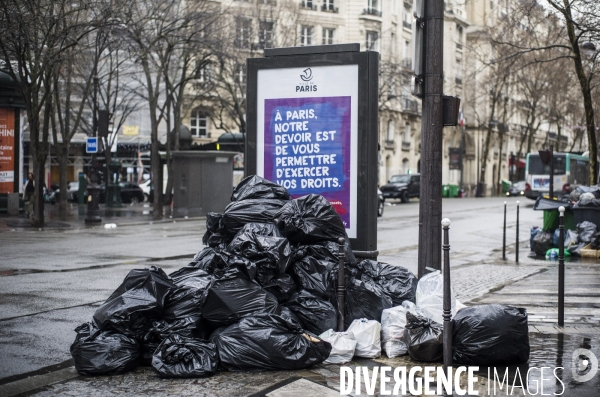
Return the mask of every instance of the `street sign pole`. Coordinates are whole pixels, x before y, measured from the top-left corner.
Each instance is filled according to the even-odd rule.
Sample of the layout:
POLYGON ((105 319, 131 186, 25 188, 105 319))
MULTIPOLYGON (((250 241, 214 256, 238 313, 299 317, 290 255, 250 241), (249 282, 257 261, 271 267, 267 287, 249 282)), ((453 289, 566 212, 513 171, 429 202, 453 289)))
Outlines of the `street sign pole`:
POLYGON ((565 275, 564 252, 564 217, 565 207, 560 205, 559 210, 559 251, 558 255, 559 269, 559 273, 558 277, 559 281, 558 304, 558 326, 564 326, 564 309, 565 287, 565 280, 564 282, 565 275))
POLYGON ((87 188, 90 196, 88 200, 87 213, 85 220, 86 224, 92 225, 101 223, 101 220, 99 208, 99 188, 97 184, 97 154, 98 142, 97 140, 98 136, 97 132, 98 126, 97 112, 98 110, 97 97, 99 81, 97 76, 94 76, 93 85, 94 83, 93 102, 93 128, 92 133, 93 137, 96 137, 96 151, 92 153, 90 176, 90 183, 87 188))

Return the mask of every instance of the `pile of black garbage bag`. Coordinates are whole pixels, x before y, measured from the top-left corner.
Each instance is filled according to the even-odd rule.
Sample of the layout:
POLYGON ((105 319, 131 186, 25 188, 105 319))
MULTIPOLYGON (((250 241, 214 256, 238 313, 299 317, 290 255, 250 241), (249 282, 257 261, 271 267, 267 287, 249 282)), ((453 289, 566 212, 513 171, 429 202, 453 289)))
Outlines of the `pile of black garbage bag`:
POLYGON ((206 216, 207 231, 203 238, 206 247, 187 265, 168 275, 159 267, 132 270, 123 282, 95 312, 92 321, 76 328, 77 336, 70 349, 77 369, 83 375, 119 374, 141 365, 153 366, 161 377, 189 377, 210 376, 218 370, 248 370, 303 369, 326 360, 333 347, 316 336, 330 329, 337 330, 338 309, 336 293, 341 239, 347 278, 347 287, 345 312, 347 326, 355 319, 365 318, 380 321, 382 311, 406 300, 414 302, 417 278, 406 269, 369 260, 358 262, 353 254, 341 218, 325 198, 314 194, 292 199, 286 189, 258 176, 246 177, 234 190, 230 202, 222 214, 211 213, 206 216))

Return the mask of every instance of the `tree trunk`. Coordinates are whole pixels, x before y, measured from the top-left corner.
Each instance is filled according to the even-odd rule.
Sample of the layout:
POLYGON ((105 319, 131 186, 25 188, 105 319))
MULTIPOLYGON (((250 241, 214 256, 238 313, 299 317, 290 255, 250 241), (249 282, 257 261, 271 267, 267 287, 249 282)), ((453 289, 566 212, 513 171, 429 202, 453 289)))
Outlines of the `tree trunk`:
POLYGON ((67 216, 68 206, 67 202, 68 196, 68 183, 67 172, 69 149, 69 145, 64 143, 57 145, 57 150, 59 165, 59 189, 61 193, 59 196, 59 216, 61 220, 65 220, 67 216))

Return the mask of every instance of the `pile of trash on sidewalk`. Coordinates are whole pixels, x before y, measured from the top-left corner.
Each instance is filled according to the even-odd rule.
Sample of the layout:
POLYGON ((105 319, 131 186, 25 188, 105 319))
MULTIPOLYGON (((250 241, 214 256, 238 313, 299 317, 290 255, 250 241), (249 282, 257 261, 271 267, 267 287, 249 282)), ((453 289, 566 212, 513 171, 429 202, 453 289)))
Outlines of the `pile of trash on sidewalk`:
MULTIPOLYGON (((369 260, 357 261, 352 252, 343 223, 331 204, 323 196, 313 194, 293 199, 285 188, 257 176, 249 176, 234 189, 230 203, 222 214, 207 214, 207 231, 203 238, 206 247, 195 256, 192 262, 168 275, 158 267, 132 270, 121 284, 93 315, 93 321, 79 326, 71 351, 77 371, 83 375, 107 375, 123 373, 141 365, 153 367, 161 377, 201 377, 213 375, 218 371, 277 370, 305 369, 319 363, 341 364, 358 357, 377 358, 384 351, 390 358, 407 354, 418 361, 439 361, 442 357, 442 325, 443 277, 438 270, 418 279, 406 268, 369 260), (338 332, 338 304, 336 295, 340 246, 343 241, 346 292, 344 332, 338 332)), ((525 362, 530 357, 526 310, 504 305, 488 305, 463 308, 451 295, 454 319, 454 362, 485 364, 525 362)))

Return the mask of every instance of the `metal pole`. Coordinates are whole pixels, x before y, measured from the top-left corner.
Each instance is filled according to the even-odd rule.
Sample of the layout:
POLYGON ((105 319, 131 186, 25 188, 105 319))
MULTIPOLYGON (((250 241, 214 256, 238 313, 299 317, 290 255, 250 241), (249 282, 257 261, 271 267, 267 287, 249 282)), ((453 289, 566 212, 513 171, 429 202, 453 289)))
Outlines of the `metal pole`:
POLYGON ((565 275, 564 252, 564 217, 565 207, 560 205, 559 210, 560 215, 559 218, 559 251, 558 255, 559 269, 559 273, 558 277, 559 283, 558 290, 559 288, 558 297, 558 326, 564 326, 564 310, 565 284, 564 279, 565 275))
POLYGON ((515 260, 518 264, 519 260, 519 206, 520 202, 518 200, 516 203, 517 207, 516 212, 516 235, 515 254, 515 260))
POLYGON ((443 360, 444 370, 449 380, 451 377, 451 372, 450 374, 452 363, 452 327, 451 296, 451 290, 450 267, 449 253, 450 249, 449 240, 449 227, 451 222, 448 218, 444 218, 441 223, 443 228, 443 247, 442 245, 444 259, 443 264, 443 281, 444 285, 443 290, 443 360))
MULTIPOLYGON (((97 184, 97 157, 96 153, 92 153, 90 176, 90 184, 87 186, 88 192, 91 196, 91 199, 88 199, 87 215, 85 219, 85 224, 96 224, 101 223, 101 219, 99 211, 99 199, 98 194, 99 188, 97 184)), ((95 66, 93 82, 94 86, 93 97, 93 118, 92 133, 94 137, 98 136, 97 132, 98 126, 97 116, 98 106, 97 100, 99 81, 97 74, 97 64, 95 66)))
POLYGON ((442 153, 443 133, 443 49, 444 0, 426 0, 424 16, 424 39, 425 47, 422 109, 421 158, 421 175, 419 209, 419 236, 418 259, 418 274, 419 278, 425 274, 427 265, 436 269, 441 269, 441 250, 442 180, 442 167, 443 157, 442 153))
POLYGON ((338 257, 338 284, 337 289, 338 311, 338 323, 337 328, 338 332, 343 332, 345 329, 345 320, 344 316, 345 308, 345 269, 344 265, 345 261, 345 238, 339 238, 338 241, 339 246, 338 257))
POLYGON ((504 213, 503 232, 503 241, 502 256, 503 260, 506 260, 506 223, 507 207, 507 203, 508 202, 504 201, 504 213))
POLYGON ((554 193, 554 168, 553 149, 553 145, 550 145, 550 171, 549 192, 549 199, 553 201, 554 193))

